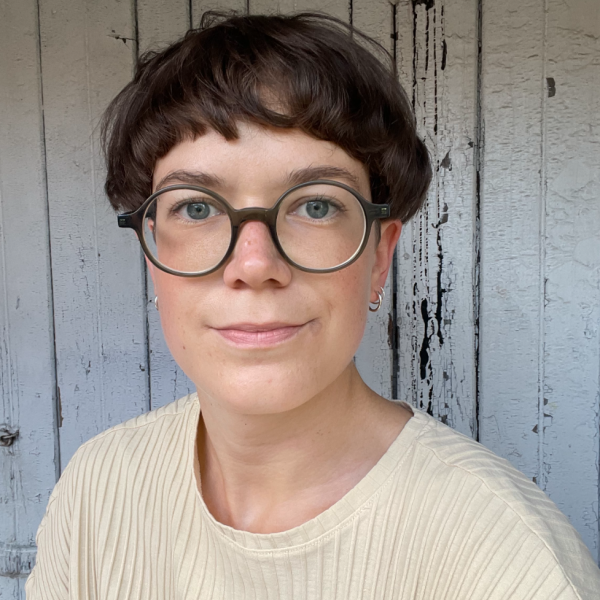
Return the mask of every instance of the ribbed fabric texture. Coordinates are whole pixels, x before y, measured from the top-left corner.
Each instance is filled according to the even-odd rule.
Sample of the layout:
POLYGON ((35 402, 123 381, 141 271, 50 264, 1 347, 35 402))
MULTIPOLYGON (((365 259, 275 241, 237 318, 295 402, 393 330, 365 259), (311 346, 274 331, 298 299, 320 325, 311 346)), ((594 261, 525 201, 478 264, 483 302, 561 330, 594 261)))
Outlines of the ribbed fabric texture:
POLYGON ((53 492, 37 535, 37 563, 25 584, 27 600, 229 600, 246 599, 401 600, 600 599, 600 572, 577 532, 547 496, 505 460, 426 414, 405 404, 415 414, 376 465, 349 493, 320 515, 289 531, 272 534, 257 534, 236 530, 216 521, 205 506, 198 487, 198 463, 195 450, 196 432, 200 409, 196 393, 107 430, 81 446, 67 466, 53 492))

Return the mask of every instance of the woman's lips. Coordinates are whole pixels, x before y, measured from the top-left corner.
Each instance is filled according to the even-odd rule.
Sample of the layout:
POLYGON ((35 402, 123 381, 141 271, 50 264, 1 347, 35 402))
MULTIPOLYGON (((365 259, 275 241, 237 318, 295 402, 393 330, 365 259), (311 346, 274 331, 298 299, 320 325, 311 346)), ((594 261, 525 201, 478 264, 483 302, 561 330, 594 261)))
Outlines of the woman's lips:
POLYGON ((238 346, 251 347, 266 347, 278 344, 292 338, 303 328, 305 324, 299 325, 287 325, 283 324, 263 325, 242 324, 238 325, 234 325, 224 328, 214 328, 222 337, 238 346))

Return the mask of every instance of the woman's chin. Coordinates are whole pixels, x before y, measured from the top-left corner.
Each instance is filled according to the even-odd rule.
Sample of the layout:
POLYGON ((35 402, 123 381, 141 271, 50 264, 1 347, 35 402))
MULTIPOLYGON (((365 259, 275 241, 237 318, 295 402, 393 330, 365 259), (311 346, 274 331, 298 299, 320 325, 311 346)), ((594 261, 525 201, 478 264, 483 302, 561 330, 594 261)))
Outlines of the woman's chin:
POLYGON ((236 413, 262 415, 283 413, 296 409, 318 393, 321 388, 314 379, 311 385, 307 385, 306 380, 301 377, 299 373, 292 376, 289 372, 254 378, 240 378, 235 376, 223 377, 218 388, 207 389, 201 385, 197 385, 198 393, 202 405, 202 395, 207 394, 211 399, 211 403, 236 413))

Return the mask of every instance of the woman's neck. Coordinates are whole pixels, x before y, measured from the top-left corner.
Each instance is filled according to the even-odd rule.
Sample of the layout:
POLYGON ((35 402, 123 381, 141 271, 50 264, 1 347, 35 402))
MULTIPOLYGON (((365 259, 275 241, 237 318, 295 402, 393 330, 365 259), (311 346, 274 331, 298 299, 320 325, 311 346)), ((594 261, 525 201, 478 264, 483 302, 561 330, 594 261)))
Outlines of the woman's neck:
POLYGON ((234 528, 254 532, 267 533, 286 530, 301 524, 321 513, 352 489, 377 462, 400 432, 411 415, 407 410, 380 397, 366 386, 352 362, 334 383, 318 395, 291 411, 265 415, 248 415, 227 411, 214 399, 204 403, 201 396, 202 413, 198 423, 197 447, 203 499, 215 519, 234 528))

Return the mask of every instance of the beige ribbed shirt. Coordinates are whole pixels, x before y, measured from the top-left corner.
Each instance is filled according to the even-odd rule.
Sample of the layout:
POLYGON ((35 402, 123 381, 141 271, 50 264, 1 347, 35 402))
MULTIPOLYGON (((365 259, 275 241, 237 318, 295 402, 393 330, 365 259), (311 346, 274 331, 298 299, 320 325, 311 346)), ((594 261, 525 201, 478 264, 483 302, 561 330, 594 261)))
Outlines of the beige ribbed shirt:
POLYGON ((216 521, 208 511, 199 491, 195 441, 200 408, 196 393, 107 430, 81 446, 67 466, 53 492, 37 534, 38 560, 25 585, 27 600, 234 600, 241 599, 406 600, 502 600, 600 599, 600 572, 577 532, 547 496, 505 460, 418 409, 380 460, 354 488, 327 510, 302 525, 281 533, 257 534, 237 530, 216 521))

